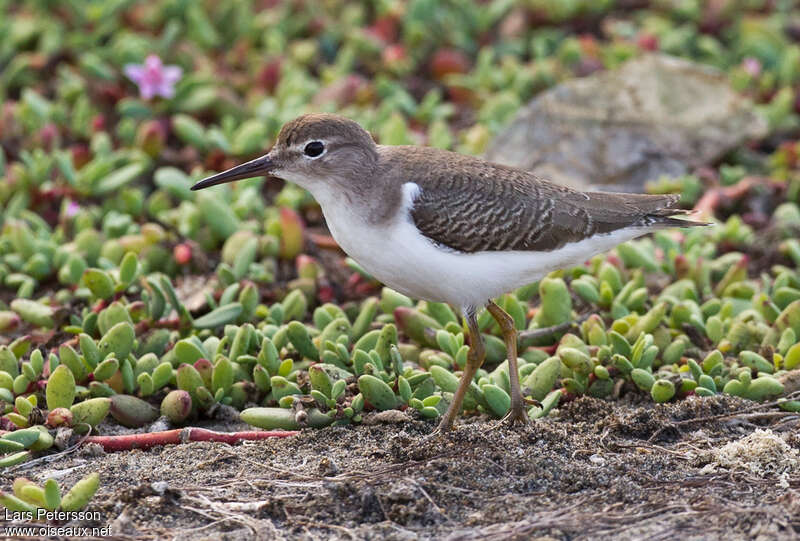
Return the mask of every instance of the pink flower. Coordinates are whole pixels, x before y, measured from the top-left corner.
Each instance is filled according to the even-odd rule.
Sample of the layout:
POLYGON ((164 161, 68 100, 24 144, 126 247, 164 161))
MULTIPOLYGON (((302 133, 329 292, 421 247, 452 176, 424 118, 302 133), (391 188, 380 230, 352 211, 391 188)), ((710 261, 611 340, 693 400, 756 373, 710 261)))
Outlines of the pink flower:
POLYGON ((75 216, 80 211, 80 206, 74 201, 70 200, 65 210, 65 214, 67 218, 71 218, 75 216))
POLYGON ((141 97, 147 101, 157 95, 167 98, 171 98, 175 93, 174 85, 179 81, 182 75, 182 68, 178 66, 165 66, 157 55, 149 55, 145 60, 144 65, 130 64, 124 65, 124 74, 138 85, 141 97))
POLYGON ((744 71, 752 77, 758 77, 762 71, 762 67, 761 62, 757 59, 753 57, 747 57, 743 59, 742 64, 744 71))

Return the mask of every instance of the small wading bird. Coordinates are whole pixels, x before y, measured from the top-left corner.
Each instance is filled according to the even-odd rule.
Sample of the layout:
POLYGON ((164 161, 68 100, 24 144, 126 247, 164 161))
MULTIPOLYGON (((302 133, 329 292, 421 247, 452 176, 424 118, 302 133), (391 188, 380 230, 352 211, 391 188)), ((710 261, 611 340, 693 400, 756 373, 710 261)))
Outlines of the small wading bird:
POLYGON ((332 235, 343 250, 385 285, 414 298, 448 303, 461 310, 468 328, 471 347, 459 386, 437 430, 449 430, 462 405, 463 398, 486 355, 475 315, 485 306, 501 327, 508 354, 511 406, 505 420, 511 424, 528 420, 518 377, 516 332, 512 318, 491 299, 537 280, 554 270, 578 264, 621 243, 660 228, 705 225, 672 217, 687 212, 671 208, 679 196, 582 192, 544 181, 530 173, 456 153, 427 147, 377 145, 366 130, 353 120, 330 114, 306 114, 284 125, 270 153, 196 183, 194 190, 246 178, 269 175, 291 181, 308 190, 320 205, 332 235))

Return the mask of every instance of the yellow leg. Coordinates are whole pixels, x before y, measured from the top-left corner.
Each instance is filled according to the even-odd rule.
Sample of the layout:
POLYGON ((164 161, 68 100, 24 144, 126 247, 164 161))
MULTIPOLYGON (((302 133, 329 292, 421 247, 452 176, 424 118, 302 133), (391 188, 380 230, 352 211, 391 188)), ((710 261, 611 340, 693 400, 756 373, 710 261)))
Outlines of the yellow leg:
POLYGON ((469 330, 470 342, 470 348, 466 364, 460 381, 451 403, 446 413, 442 419, 436 431, 437 432, 449 431, 452 427, 456 416, 460 413, 464 397, 477 371, 483 363, 485 358, 485 350, 479 330, 475 313, 469 312, 464 315, 469 330))
POLYGON ((525 408, 525 404, 520 387, 517 356, 517 333, 515 327, 513 318, 490 299, 487 309, 499 325, 503 335, 507 351, 511 400, 510 410, 503 420, 506 424, 513 425, 518 422, 524 425, 528 420, 525 408))

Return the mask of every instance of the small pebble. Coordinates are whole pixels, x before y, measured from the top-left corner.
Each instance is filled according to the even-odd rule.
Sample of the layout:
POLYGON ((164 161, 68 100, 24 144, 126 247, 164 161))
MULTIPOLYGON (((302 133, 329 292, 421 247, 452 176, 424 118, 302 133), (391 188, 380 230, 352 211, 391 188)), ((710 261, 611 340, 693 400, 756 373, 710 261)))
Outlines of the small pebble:
POLYGON ((62 450, 66 449, 69 445, 70 440, 73 434, 73 430, 71 428, 63 427, 59 427, 56 432, 54 440, 54 445, 57 449, 62 450))
POLYGON ((156 481, 158 482, 153 482, 151 485, 152 490, 156 493, 160 495, 163 495, 165 491, 166 491, 168 487, 168 483, 165 481, 156 481))
POLYGON ((329 477, 336 475, 341 471, 338 466, 330 457, 322 457, 319 462, 318 469, 319 474, 324 476, 329 477))
POLYGON ((104 449, 101 444, 93 443, 87 443, 82 445, 77 452, 78 455, 86 457, 97 457, 102 456, 106 454, 104 449))
POLYGON ((603 457, 598 454, 594 454, 589 457, 589 461, 596 465, 600 466, 604 466, 606 462, 606 461, 603 457))

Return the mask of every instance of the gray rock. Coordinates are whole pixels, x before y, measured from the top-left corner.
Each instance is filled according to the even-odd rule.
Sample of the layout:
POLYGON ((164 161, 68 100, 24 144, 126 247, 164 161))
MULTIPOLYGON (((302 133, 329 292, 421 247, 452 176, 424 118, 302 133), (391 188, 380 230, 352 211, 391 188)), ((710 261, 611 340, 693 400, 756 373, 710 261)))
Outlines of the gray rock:
POLYGON ((754 109, 749 101, 731 89, 724 74, 714 68, 659 54, 648 54, 625 63, 618 69, 564 82, 534 98, 492 142, 486 156, 489 160, 529 170, 553 181, 580 188, 591 186, 629 191, 642 191, 646 182, 664 175, 677 176, 714 161, 743 142, 764 137, 767 132, 767 123, 754 109))

